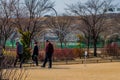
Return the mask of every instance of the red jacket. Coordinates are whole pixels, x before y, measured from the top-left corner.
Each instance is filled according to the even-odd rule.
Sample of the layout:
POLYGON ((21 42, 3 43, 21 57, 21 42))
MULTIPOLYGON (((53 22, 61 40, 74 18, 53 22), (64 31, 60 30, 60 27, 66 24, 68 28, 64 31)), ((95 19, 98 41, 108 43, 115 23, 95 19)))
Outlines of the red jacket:
POLYGON ((45 48, 46 53, 51 53, 51 55, 54 51, 53 44, 49 43, 50 44, 46 45, 46 50, 45 48))

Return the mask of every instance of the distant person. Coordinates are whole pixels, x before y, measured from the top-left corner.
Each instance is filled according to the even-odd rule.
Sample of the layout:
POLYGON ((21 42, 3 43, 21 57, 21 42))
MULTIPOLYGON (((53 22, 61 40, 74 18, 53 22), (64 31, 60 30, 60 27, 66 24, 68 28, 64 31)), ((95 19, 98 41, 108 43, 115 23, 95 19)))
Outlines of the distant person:
POLYGON ((37 67, 38 65, 38 57, 39 51, 38 47, 37 42, 33 43, 35 44, 34 47, 33 53, 32 56, 32 60, 35 61, 37 67))
POLYGON ((23 59, 24 61, 23 56, 23 46, 24 45, 20 44, 20 42, 16 42, 16 58, 14 63, 14 67, 16 67, 17 62, 19 59, 20 65, 20 69, 22 67, 23 59))
POLYGON ((49 61, 49 65, 48 68, 52 68, 52 56, 54 51, 53 44, 48 40, 46 40, 46 44, 45 53, 45 57, 43 65, 40 67, 45 67, 47 62, 48 61, 49 61))

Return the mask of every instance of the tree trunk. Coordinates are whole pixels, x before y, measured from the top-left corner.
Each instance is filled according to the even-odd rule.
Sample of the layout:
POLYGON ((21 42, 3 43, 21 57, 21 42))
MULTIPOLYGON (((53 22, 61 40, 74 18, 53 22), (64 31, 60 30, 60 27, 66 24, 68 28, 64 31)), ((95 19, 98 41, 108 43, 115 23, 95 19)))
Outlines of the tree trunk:
POLYGON ((31 41, 32 43, 31 38, 30 36, 28 39, 28 42, 27 47, 30 48, 31 48, 31 41))
POLYGON ((14 48, 14 41, 12 39, 11 44, 12 42, 12 48, 14 48))
POLYGON ((61 46, 61 50, 63 47, 62 42, 60 42, 61 46))
POLYGON ((97 39, 94 39, 94 56, 97 57, 97 39))
POLYGON ((7 48, 6 47, 5 45, 7 40, 5 40, 3 44, 3 49, 7 48))
POLYGON ((3 43, 3 40, 1 36, 0 37, 0 47, 3 43))
POLYGON ((87 48, 88 56, 89 58, 89 54, 90 42, 90 37, 88 37, 87 44, 87 48))

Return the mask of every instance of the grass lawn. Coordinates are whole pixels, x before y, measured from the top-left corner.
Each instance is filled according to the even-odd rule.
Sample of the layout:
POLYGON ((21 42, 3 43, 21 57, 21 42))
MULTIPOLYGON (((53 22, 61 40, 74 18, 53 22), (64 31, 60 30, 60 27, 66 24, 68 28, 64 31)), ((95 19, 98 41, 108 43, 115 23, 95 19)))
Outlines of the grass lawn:
POLYGON ((99 63, 85 64, 87 65, 83 64, 79 64, 65 65, 53 65, 53 68, 52 69, 48 69, 46 65, 46 68, 41 68, 40 66, 36 67, 37 66, 31 67, 24 67, 26 68, 29 75, 28 74, 27 80, 120 80, 120 63, 118 62, 114 62, 110 63, 99 63))

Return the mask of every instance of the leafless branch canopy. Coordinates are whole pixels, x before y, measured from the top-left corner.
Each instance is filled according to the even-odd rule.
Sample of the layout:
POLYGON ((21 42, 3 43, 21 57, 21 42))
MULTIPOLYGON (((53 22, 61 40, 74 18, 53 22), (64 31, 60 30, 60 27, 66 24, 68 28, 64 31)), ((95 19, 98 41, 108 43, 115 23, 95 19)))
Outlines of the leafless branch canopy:
POLYGON ((48 18, 47 23, 48 27, 53 30, 53 31, 56 35, 57 37, 58 35, 59 40, 61 43, 66 41, 65 40, 66 35, 70 33, 71 31, 72 17, 68 16, 60 16, 58 17, 52 17, 48 18))

